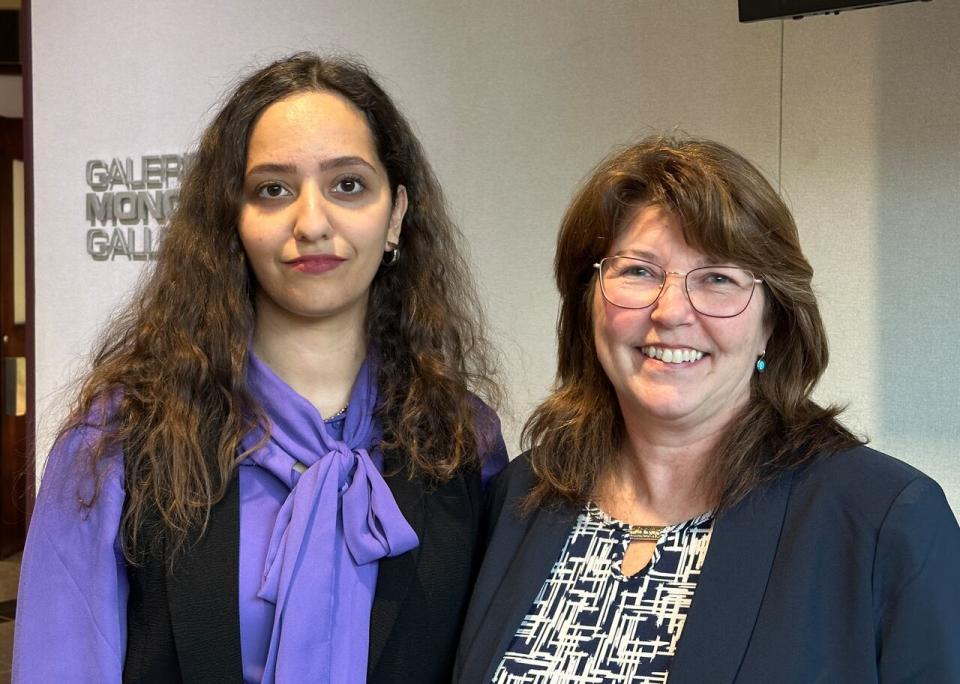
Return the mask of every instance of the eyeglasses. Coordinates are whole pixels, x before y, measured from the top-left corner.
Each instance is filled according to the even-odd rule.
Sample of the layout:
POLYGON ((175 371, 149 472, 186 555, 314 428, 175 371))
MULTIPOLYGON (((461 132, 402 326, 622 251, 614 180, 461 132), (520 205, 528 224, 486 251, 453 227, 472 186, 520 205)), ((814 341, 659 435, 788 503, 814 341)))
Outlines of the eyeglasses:
POLYGON ((668 276, 683 277, 685 293, 693 309, 706 316, 721 318, 735 317, 744 311, 750 303, 756 284, 764 281, 746 269, 729 266, 706 266, 693 269, 686 273, 667 271, 659 265, 638 258, 623 256, 610 256, 593 265, 599 272, 602 295, 610 303, 621 308, 640 309, 653 305, 661 296, 668 276))

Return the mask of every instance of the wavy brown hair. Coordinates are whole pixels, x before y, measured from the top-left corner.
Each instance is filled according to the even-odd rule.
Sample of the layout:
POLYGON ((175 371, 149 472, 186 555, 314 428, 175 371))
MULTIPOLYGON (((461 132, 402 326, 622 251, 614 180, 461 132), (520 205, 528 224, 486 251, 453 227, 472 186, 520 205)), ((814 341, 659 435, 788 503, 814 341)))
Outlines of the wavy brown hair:
POLYGON ((766 372, 753 374, 750 401, 721 437, 704 482, 705 491, 718 509, 727 508, 763 482, 818 455, 862 443, 835 419, 841 409, 816 405, 810 395, 829 362, 826 335, 811 284, 813 270, 801 251, 797 229, 789 210, 760 172, 745 158, 721 144, 707 140, 652 137, 615 152, 595 168, 576 193, 562 221, 554 267, 562 302, 558 323, 558 369, 554 390, 526 422, 522 438, 539 481, 526 503, 527 508, 562 501, 581 506, 591 495, 599 477, 617 464, 626 428, 614 391, 599 362, 594 342, 592 304, 597 275, 593 265, 608 254, 610 247, 642 206, 654 204, 678 215, 686 244, 719 261, 735 263, 762 276, 766 295, 765 319, 772 333, 766 348, 766 372))
POLYGON ((259 115, 274 102, 304 91, 330 91, 345 97, 365 115, 394 197, 399 184, 405 187, 409 204, 403 223, 400 260, 380 268, 371 285, 366 334, 378 356, 379 416, 383 433, 382 446, 390 464, 431 481, 443 482, 464 468, 477 467, 484 425, 473 390, 495 407, 500 399, 489 346, 483 335, 481 310, 460 247, 461 234, 450 218, 440 186, 411 127, 363 65, 353 60, 298 53, 258 70, 235 87, 202 136, 181 188, 178 207, 165 229, 154 269, 146 276, 133 303, 114 320, 104 336, 65 429, 92 422, 103 428, 91 451, 93 473, 118 450, 122 451, 127 497, 122 523, 124 551, 131 562, 158 536, 174 554, 194 532, 204 530, 211 507, 222 498, 238 462, 240 439, 264 417, 245 384, 249 347, 254 325, 254 280, 237 232, 248 140, 259 115))

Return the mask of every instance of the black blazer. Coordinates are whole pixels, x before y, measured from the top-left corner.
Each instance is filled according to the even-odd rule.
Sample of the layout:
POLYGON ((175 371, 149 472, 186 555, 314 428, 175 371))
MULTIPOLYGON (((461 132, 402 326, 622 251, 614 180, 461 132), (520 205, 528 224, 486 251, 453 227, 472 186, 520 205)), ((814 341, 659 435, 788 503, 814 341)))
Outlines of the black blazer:
MULTIPOLYGON (((842 684, 912 682, 930 684, 960 684, 960 530, 940 487, 916 469, 870 449, 861 447, 815 460, 811 465, 785 474, 717 518, 703 569, 669 674, 669 684, 842 684)), ((464 626, 453 680, 459 684, 489 682, 516 630, 559 555, 578 512, 566 507, 542 510, 523 518, 516 508, 535 480, 523 455, 499 476, 491 490, 492 534, 464 626)))
MULTIPOLYGON (((478 546, 482 496, 479 471, 469 471, 434 489, 400 474, 384 476, 402 512, 417 534, 421 545, 405 554, 381 560, 371 617, 368 683, 446 684, 450 678, 459 632, 482 551, 478 546)), ((150 556, 142 566, 129 568, 128 639, 123 678, 125 682, 195 682, 203 684, 242 682, 238 591, 239 545, 239 477, 234 477, 225 499, 213 507, 206 533, 168 575, 162 551, 150 556)))

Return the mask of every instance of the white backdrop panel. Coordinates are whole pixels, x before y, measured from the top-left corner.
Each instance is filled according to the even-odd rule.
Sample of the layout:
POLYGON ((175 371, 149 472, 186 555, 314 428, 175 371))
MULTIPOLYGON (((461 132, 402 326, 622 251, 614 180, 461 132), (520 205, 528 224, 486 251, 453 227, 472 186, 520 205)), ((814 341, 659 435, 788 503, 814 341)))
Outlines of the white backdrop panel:
POLYGON ((556 300, 550 271, 557 223, 576 183, 612 146, 656 129, 677 129, 726 141, 774 173, 777 167, 780 24, 739 25, 735 0, 611 1, 372 2, 367 0, 264 3, 259 0, 136 2, 125 0, 36 0, 32 8, 35 103, 36 289, 38 460, 43 460, 70 393, 60 391, 86 365, 85 355, 111 312, 126 300, 143 262, 93 262, 84 249, 84 165, 86 160, 184 151, 192 144, 212 110, 212 104, 243 69, 296 49, 335 49, 363 55, 404 109, 419 131, 467 238, 496 339, 503 351, 503 377, 512 402, 504 415, 508 441, 515 449, 520 421, 547 389, 553 377, 556 300))
POLYGON ((677 129, 718 139, 745 153, 782 186, 813 264, 834 355, 818 396, 850 405, 846 420, 881 448, 920 466, 942 481, 955 508, 960 504, 960 469, 952 460, 960 432, 960 365, 955 348, 960 308, 952 273, 960 259, 960 54, 953 42, 960 25, 960 2, 922 3, 792 21, 739 25, 736 0, 402 2, 324 0, 267 4, 253 0, 190 2, 39 0, 33 3, 38 457, 42 461, 70 394, 62 390, 86 364, 85 356, 110 313, 127 299, 144 262, 95 262, 85 253, 84 166, 88 159, 179 153, 190 148, 225 89, 246 69, 297 49, 339 50, 363 56, 414 122, 464 231, 496 341, 503 352, 503 378, 511 401, 504 414, 508 443, 515 452, 521 421, 547 390, 554 372, 556 300, 550 269, 558 221, 576 184, 611 147, 652 131, 677 129))

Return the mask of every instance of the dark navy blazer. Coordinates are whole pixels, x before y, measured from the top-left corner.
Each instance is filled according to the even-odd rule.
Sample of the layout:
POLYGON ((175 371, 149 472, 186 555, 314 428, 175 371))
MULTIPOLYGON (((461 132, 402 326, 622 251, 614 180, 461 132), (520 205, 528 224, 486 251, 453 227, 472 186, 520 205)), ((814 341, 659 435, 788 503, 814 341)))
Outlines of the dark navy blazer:
MULTIPOLYGON (((891 683, 960 684, 960 529, 939 485, 909 465, 863 446, 819 459, 759 489, 717 518, 699 583, 670 669, 669 684, 828 684, 891 683)), ((458 684, 489 682, 516 630, 559 555, 578 512, 568 507, 544 509, 522 518, 516 507, 534 482, 528 461, 521 455, 502 473, 490 491, 490 544, 478 578, 461 637, 454 680, 458 684)))
MULTIPOLYGON (((371 616, 368 684, 447 684, 454 660, 458 635, 481 554, 482 491, 479 469, 466 471, 440 486, 409 478, 404 471, 395 472, 389 465, 385 480, 402 512, 422 543, 403 555, 381 559, 371 616)), ((128 567, 130 590, 127 619, 128 637, 123 682, 168 684, 173 682, 232 683, 243 681, 237 584, 240 535, 240 479, 234 476, 224 499, 212 508, 207 530, 170 571, 162 551, 150 555, 142 565, 128 567)))

